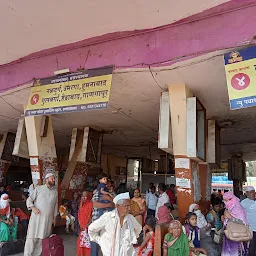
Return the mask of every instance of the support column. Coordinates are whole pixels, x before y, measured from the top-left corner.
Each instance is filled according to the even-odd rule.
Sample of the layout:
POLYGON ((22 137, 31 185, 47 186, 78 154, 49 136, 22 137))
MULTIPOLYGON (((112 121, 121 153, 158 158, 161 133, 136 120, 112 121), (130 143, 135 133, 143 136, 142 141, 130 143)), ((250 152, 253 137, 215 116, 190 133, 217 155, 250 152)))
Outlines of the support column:
POLYGON ((192 95, 192 92, 187 88, 185 84, 178 84, 174 85, 169 85, 169 92, 172 134, 173 146, 173 152, 175 160, 175 169, 177 192, 179 212, 179 217, 184 221, 185 214, 188 212, 190 204, 195 203, 199 203, 203 211, 206 211, 209 206, 210 195, 211 191, 211 168, 209 164, 218 165, 219 159, 219 131, 216 121, 211 120, 208 124, 206 120, 206 111, 204 107, 198 99, 192 95), (209 127, 208 134, 208 139, 206 135, 207 127, 209 127), (207 157, 206 150, 208 154, 207 157))
POLYGON ((205 214, 207 213, 207 212, 210 208, 211 187, 212 173, 211 169, 209 165, 209 164, 204 163, 202 164, 199 163, 199 176, 201 188, 201 198, 198 203, 199 203, 201 211, 205 214))
MULTIPOLYGON (((185 84, 178 84, 174 85, 169 85, 170 108, 171 114, 172 137, 173 141, 173 150, 175 161, 175 171, 178 203, 179 217, 183 221, 188 210, 190 205, 195 201, 195 195, 194 185, 196 180, 193 176, 193 169, 195 169, 195 175, 197 175, 198 167, 197 163, 193 160, 187 159, 187 98, 193 96, 191 91, 187 88, 185 84)), ((200 188, 200 184, 196 184, 197 187, 200 188)))
POLYGON ((32 179, 38 179, 42 184, 46 172, 51 171, 55 173, 56 179, 56 183, 58 186, 58 176, 59 176, 58 172, 56 151, 52 123, 51 116, 29 116, 25 118, 25 123, 27 138, 28 150, 32 175, 32 179))
POLYGON ((0 134, 0 183, 2 183, 2 182, 6 176, 8 170, 11 164, 11 160, 12 144, 11 146, 9 142, 8 144, 8 132, 3 133, 5 134, 0 134), (5 155, 4 152, 7 153, 8 150, 8 154, 5 155))
MULTIPOLYGON (((193 165, 195 169, 196 162, 187 158, 186 156, 175 156, 175 172, 176 182, 177 194, 178 206, 179 216, 182 222, 183 221, 184 221, 186 213, 187 213, 190 205, 195 202, 194 197, 194 182, 192 168, 193 165)), ((200 188, 200 185, 198 184, 200 188)))
POLYGON ((234 156, 229 159, 228 162, 228 167, 229 171, 228 176, 229 180, 233 180, 233 191, 235 195, 239 198, 240 198, 240 191, 244 190, 243 189, 243 182, 247 181, 246 180, 246 167, 245 163, 241 157, 242 156, 234 156))
POLYGON ((238 197, 239 199, 240 197, 240 191, 243 191, 243 181, 242 181, 238 179, 234 179, 233 182, 233 191, 234 195, 238 197))
POLYGON ((72 192, 78 191, 83 189, 86 182, 87 176, 88 171, 93 168, 95 170, 100 169, 101 148, 102 144, 102 133, 93 129, 86 127, 82 130, 75 128, 72 130, 72 134, 68 166, 61 184, 62 192, 62 197, 70 198, 72 192))

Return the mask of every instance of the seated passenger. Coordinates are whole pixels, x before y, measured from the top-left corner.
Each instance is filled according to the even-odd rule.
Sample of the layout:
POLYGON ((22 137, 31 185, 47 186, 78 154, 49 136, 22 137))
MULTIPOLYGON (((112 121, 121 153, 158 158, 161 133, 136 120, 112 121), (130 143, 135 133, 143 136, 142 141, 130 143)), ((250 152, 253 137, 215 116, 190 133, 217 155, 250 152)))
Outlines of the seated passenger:
POLYGON ((169 233, 165 235, 163 246, 163 256, 188 256, 190 255, 189 250, 189 244, 187 236, 182 232, 182 226, 180 222, 176 220, 171 221, 171 222, 169 226, 169 233))
POLYGON ((17 224, 15 224, 11 215, 11 209, 9 201, 9 197, 7 194, 3 194, 1 195, 0 204, 0 242, 6 242, 8 241, 17 239, 17 224))
POLYGON ((200 234, 199 229, 197 226, 197 215, 194 213, 189 212, 186 216, 186 223, 183 228, 184 233, 187 235, 189 242, 189 248, 192 256, 193 255, 208 255, 208 252, 204 249, 200 247, 200 234))
POLYGON ((179 219, 178 216, 177 216, 172 212, 175 210, 173 205, 171 203, 167 203, 163 206, 166 206, 168 209, 171 220, 178 220, 179 219))
POLYGON ((220 208, 220 201, 217 199, 216 199, 212 201, 212 209, 207 215, 207 221, 211 224, 212 228, 217 228, 218 230, 222 228, 222 224, 221 219, 219 214, 220 208))
POLYGON ((170 212, 169 214, 169 209, 164 205, 162 206, 160 206, 157 213, 157 219, 158 219, 157 223, 160 224, 169 224, 171 221, 170 212))
POLYGON ((22 227, 22 238, 26 238, 28 226, 29 220, 29 216, 25 213, 19 208, 16 208, 15 211, 14 215, 19 218, 19 223, 22 227))
POLYGON ((205 216, 202 213, 199 205, 194 203, 195 204, 191 204, 189 208, 189 212, 192 212, 196 214, 197 216, 197 226, 200 230, 200 234, 201 240, 203 237, 203 239, 210 236, 211 228, 211 224, 207 223, 205 216))
POLYGON ((207 226, 208 223, 207 222, 204 215, 202 213, 200 209, 199 205, 194 203, 195 204, 191 204, 189 208, 189 212, 192 212, 196 214, 197 216, 197 225, 199 229, 203 228, 203 227, 207 226))
POLYGON ((70 214, 68 210, 68 200, 64 199, 61 206, 60 205, 59 211, 61 218, 66 220, 66 232, 69 233, 69 226, 71 226, 71 229, 73 233, 74 231, 75 217, 70 214))
POLYGON ((138 256, 152 256, 153 254, 154 246, 155 230, 156 220, 154 216, 149 216, 146 218, 145 225, 143 228, 143 241, 139 248, 138 256))

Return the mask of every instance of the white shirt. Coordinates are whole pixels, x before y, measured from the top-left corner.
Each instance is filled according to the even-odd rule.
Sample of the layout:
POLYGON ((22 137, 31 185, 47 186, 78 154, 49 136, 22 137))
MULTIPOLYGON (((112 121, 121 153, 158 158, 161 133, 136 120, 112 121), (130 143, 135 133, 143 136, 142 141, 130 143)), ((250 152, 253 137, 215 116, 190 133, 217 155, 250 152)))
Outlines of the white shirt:
POLYGON ((248 199, 244 199, 241 203, 246 212, 248 222, 249 226, 252 231, 256 231, 256 201, 246 198, 248 199))
POLYGON ((120 219, 117 210, 113 210, 104 214, 97 220, 90 224, 88 231, 89 236, 91 241, 95 241, 100 245, 103 255, 104 256, 135 256, 136 254, 133 244, 137 244, 137 237, 139 237, 142 227, 138 222, 133 216, 129 214, 124 218, 123 227, 120 226, 120 219))
POLYGON ((146 190, 146 195, 152 191, 149 189, 146 190))
POLYGON ((158 218, 157 215, 159 207, 163 206, 165 204, 170 202, 168 195, 167 195, 165 191, 163 194, 159 195, 158 201, 157 203, 155 217, 158 218))
MULTIPOLYGON (((29 196, 33 194, 31 193, 33 193, 35 188, 37 187, 33 185, 35 184, 32 183, 29 187, 28 191, 29 195, 29 196)), ((25 191, 24 190, 24 192, 25 192, 25 191)))
POLYGON ((150 191, 148 194, 147 192, 146 199, 147 208, 152 210, 156 210, 156 206, 157 206, 158 199, 156 195, 151 193, 150 191))

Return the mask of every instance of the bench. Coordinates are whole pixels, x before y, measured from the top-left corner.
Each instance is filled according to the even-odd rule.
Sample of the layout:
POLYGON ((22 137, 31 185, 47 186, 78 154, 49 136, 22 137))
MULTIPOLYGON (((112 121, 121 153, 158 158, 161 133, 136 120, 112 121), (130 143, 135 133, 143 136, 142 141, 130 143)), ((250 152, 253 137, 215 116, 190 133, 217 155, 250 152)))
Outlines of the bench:
POLYGON ((155 228, 155 236, 154 247, 154 251, 153 255, 156 256, 161 256, 162 254, 162 248, 165 235, 168 233, 169 224, 157 224, 155 228))

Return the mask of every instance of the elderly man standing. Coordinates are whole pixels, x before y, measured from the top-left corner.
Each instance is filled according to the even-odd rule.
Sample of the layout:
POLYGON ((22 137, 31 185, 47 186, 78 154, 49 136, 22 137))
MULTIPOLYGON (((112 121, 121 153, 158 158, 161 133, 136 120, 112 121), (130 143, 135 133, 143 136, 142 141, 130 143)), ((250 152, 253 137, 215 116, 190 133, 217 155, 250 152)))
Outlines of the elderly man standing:
POLYGON ((29 195, 32 195, 36 187, 40 185, 40 179, 33 179, 33 181, 31 185, 29 187, 28 191, 29 195))
POLYGON ((247 196, 248 197, 241 202, 241 203, 244 208, 246 212, 247 218, 249 225, 250 228, 253 232, 253 238, 250 242, 249 252, 249 256, 256 256, 256 209, 255 192, 255 188, 251 186, 248 186, 246 192, 247 196))
POLYGON ((133 245, 137 243, 137 239, 141 233, 142 227, 133 216, 129 214, 130 206, 130 198, 129 193, 123 193, 116 196, 113 201, 116 205, 116 209, 103 215, 97 220, 92 223, 89 227, 88 231, 91 241, 95 241, 100 245, 102 252, 104 256, 135 256, 135 250, 133 245))
POLYGON ((47 173, 45 177, 46 184, 41 186, 36 187, 33 193, 28 197, 27 202, 27 207, 32 210, 32 214, 30 220, 28 229, 26 242, 24 252, 24 256, 38 256, 42 254, 42 240, 47 237, 51 235, 54 219, 57 215, 58 211, 58 203, 57 205, 58 193, 55 187, 55 177, 53 173, 47 173))
MULTIPOLYGON (((101 217, 99 209, 105 208, 113 208, 116 206, 110 201, 114 201, 112 200, 114 199, 107 195, 103 195, 103 199, 108 201, 112 203, 105 203, 99 202, 99 192, 96 190, 93 195, 92 199, 93 205, 92 219, 91 221, 93 222, 100 218, 101 217)), ((99 252, 99 246, 96 242, 92 242, 91 240, 91 256, 98 256, 99 252)))

